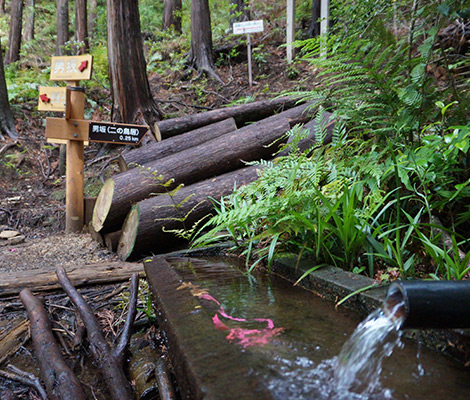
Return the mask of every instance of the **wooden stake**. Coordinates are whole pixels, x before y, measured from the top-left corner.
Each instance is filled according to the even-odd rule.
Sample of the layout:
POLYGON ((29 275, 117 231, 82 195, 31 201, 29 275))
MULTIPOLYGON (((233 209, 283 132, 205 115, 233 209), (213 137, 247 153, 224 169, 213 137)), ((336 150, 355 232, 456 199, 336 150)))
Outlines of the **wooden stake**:
POLYGON ((287 60, 289 64, 293 61, 294 55, 293 43, 295 39, 295 0, 287 0, 286 9, 286 40, 287 60))
POLYGON ((253 84, 252 75, 252 64, 251 45, 250 34, 247 34, 247 46, 248 64, 249 82, 249 87, 251 88, 253 84))
MULTIPOLYGON (((83 141, 75 140, 68 140, 66 148, 66 233, 81 232, 84 222, 84 145, 83 141)), ((78 82, 72 82, 75 86, 70 86, 70 119, 84 119, 84 110, 85 100, 83 88, 78 87, 78 82)))

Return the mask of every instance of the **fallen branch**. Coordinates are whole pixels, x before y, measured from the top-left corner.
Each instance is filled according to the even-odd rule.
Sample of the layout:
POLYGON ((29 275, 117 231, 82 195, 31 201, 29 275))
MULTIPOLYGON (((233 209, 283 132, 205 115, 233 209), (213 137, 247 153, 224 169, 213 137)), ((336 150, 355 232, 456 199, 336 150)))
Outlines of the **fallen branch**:
MULTIPOLYGON (((22 383, 26 385, 35 389, 41 397, 41 398, 45 400, 47 399, 47 395, 38 378, 32 374, 20 370, 12 365, 7 365, 10 371, 0 370, 0 376, 6 379, 22 383)), ((1 399, 4 398, 2 393, 1 399)))
POLYGON ((162 400, 173 400, 176 398, 174 388, 169 375, 166 365, 165 358, 161 357, 156 361, 155 374, 156 378, 159 392, 159 398, 162 400))
POLYGON ((110 393, 113 400, 129 400, 133 399, 133 391, 125 375, 121 364, 116 359, 101 331, 100 326, 90 307, 85 301, 72 284, 67 275, 63 267, 59 267, 56 271, 57 277, 61 285, 78 310, 85 326, 87 331, 87 335, 91 351, 93 356, 104 379, 104 382, 110 393))
POLYGON ((85 400, 86 398, 80 383, 72 371, 65 362, 52 332, 51 325, 43 306, 39 299, 36 298, 29 289, 25 289, 20 292, 20 298, 27 311, 31 324, 31 334, 33 341, 36 356, 39 362, 42 376, 46 386, 46 390, 49 396, 53 399, 68 399, 85 400))

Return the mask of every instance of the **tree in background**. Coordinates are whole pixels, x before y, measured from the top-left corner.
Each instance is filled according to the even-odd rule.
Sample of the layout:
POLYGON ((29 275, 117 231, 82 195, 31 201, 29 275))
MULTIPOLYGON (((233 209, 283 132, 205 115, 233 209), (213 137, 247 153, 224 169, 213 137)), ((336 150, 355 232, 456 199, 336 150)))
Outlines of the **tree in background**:
POLYGON ((112 110, 112 120, 129 123, 134 122, 144 122, 153 127, 155 122, 161 120, 161 113, 152 96, 146 72, 146 65, 143 48, 138 4, 138 0, 107 0, 107 22, 109 75, 111 86, 111 93, 113 105, 112 110))
POLYGON ((77 51, 78 54, 84 54, 88 52, 89 48, 87 20, 87 0, 75 0, 75 25, 76 29, 75 34, 75 40, 79 43, 77 51))
POLYGON ((23 9, 23 0, 12 0, 11 5, 10 20, 9 43, 5 58, 5 64, 9 64, 15 62, 19 60, 19 55, 21 44, 22 19, 23 9))
POLYGON ((87 20, 88 24, 88 35, 90 39, 93 39, 95 34, 96 25, 97 11, 97 0, 90 0, 88 10, 88 16, 87 20))
POLYGON ((232 31, 234 22, 239 22, 246 21, 250 20, 250 9, 245 0, 230 0, 230 28, 232 31))
POLYGON ((56 54, 57 56, 66 55, 65 45, 69 39, 69 19, 68 4, 68 0, 57 0, 57 31, 56 54))
POLYGON ((181 34, 182 32, 181 20, 182 2, 181 0, 164 0, 163 26, 162 29, 164 30, 169 29, 172 25, 176 33, 181 34))
POLYGON ((321 5, 321 0, 312 0, 311 17, 311 19, 309 27, 307 33, 309 38, 310 37, 316 37, 320 35, 320 27, 321 5))
POLYGON ((2 52, 0 47, 0 140, 4 140, 4 134, 8 135, 11 138, 17 138, 18 136, 15 127, 13 116, 9 105, 7 89, 5 78, 3 62, 2 52))
POLYGON ((30 41, 34 39, 34 32, 35 10, 35 0, 26 0, 25 6, 25 25, 23 34, 23 38, 26 42, 30 41))
POLYGON ((210 77, 215 79, 220 82, 222 81, 214 71, 212 35, 210 12, 208 0, 192 0, 191 5, 191 48, 189 56, 189 62, 200 74, 205 73, 210 77))

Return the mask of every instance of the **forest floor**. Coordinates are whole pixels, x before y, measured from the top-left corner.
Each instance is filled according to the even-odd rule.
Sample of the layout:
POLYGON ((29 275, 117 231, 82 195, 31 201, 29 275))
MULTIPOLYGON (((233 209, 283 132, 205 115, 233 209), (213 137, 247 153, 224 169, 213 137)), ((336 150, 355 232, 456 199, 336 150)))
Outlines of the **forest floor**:
MULTIPOLYGON (((19 137, 16 141, 8 139, 0 144, 0 236, 3 231, 16 231, 25 239, 20 243, 12 243, 0 238, 0 278, 7 281, 23 271, 32 270, 39 272, 53 271, 60 266, 77 270, 84 266, 118 261, 116 255, 93 240, 85 227, 82 233, 65 234, 65 176, 59 169, 59 146, 45 143, 45 116, 63 117, 61 114, 47 114, 37 112, 37 100, 31 100, 21 104, 12 104, 19 137)), ((223 84, 183 71, 174 71, 170 73, 149 73, 149 79, 154 98, 167 118, 220 108, 233 103, 273 98, 289 91, 307 91, 312 89, 315 83, 315 70, 305 62, 288 65, 285 59, 285 49, 279 45, 264 45, 263 58, 259 58, 253 65, 254 86, 249 88, 246 58, 241 60, 232 59, 216 68, 223 84)), ((118 294, 125 290, 125 285, 115 284, 81 289, 97 314, 106 335, 115 335, 122 325, 123 320, 121 307, 126 301, 118 294)), ((125 146, 106 146, 92 142, 85 150, 85 197, 92 197, 97 195, 105 179, 118 171, 118 166, 111 161, 124 150, 125 146)), ((6 334, 24 323, 26 315, 17 295, 0 299, 0 344, 6 334)), ((53 323, 59 331, 68 332, 73 331, 75 316, 72 308, 63 307, 69 303, 62 291, 48 293, 45 297, 50 313, 54 310, 53 323)), ((110 99, 109 90, 96 85, 86 95, 96 107, 86 113, 94 120, 109 121, 110 99)), ((31 349, 28 344, 5 360, 27 371, 39 374, 36 364, 31 357, 31 349)), ((35 392, 0 378, 0 398, 5 390, 11 390, 20 398, 37 399, 35 392)), ((100 395, 95 391, 100 391, 97 373, 85 373, 88 387, 99 398, 106 398, 106 394, 100 395)), ((158 331, 147 322, 145 336, 153 343, 160 342, 158 331)), ((139 300, 145 310, 138 313, 137 322, 141 326, 148 318, 149 309, 145 312, 146 300, 139 300)), ((157 345, 160 352, 165 353, 165 345, 157 345)), ((77 364, 81 355, 72 363, 77 364)), ((7 365, 3 359, 0 364, 7 365)))
MULTIPOLYGON (((25 243, 12 245, 0 240, 0 271, 43 268, 54 268, 59 263, 91 263, 113 260, 114 255, 103 249, 87 235, 64 235, 65 223, 65 176, 59 172, 59 146, 46 143, 44 127, 45 116, 62 117, 61 113, 46 115, 37 111, 37 99, 23 104, 12 105, 20 136, 16 143, 10 140, 0 145, 0 230, 15 230, 25 237, 25 243), (1 155, 1 150, 4 145, 12 145, 1 155)), ((285 49, 279 45, 265 45, 263 57, 253 62, 253 73, 254 85, 250 88, 248 84, 248 69, 246 60, 230 59, 215 69, 224 84, 204 78, 197 78, 196 72, 189 76, 187 71, 174 71, 168 74, 149 73, 149 79, 154 98, 167 118, 219 108, 237 101, 242 102, 252 99, 259 100, 275 97, 286 91, 311 90, 315 83, 315 70, 304 61, 288 65, 285 58, 285 49)), ((125 146, 108 146, 104 149, 102 144, 92 143, 85 151, 85 196, 92 197, 97 195, 105 179, 119 170, 110 160, 124 150, 125 146)), ((90 113, 93 120, 109 121, 109 91, 101 87, 86 94, 97 105, 90 113)))

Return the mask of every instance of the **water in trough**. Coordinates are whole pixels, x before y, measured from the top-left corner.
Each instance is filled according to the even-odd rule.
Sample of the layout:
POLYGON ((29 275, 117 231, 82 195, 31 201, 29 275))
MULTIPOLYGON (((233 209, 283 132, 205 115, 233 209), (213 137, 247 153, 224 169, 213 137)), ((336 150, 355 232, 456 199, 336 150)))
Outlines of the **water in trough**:
MULTIPOLYGON (((230 344, 257 361, 253 365, 253 372, 275 399, 333 399, 337 400, 400 399, 451 399, 456 400, 470 398, 469 371, 456 362, 438 353, 422 348, 416 343, 401 338, 400 321, 391 319, 379 309, 361 323, 356 315, 344 309, 336 309, 333 304, 280 278, 258 274, 250 277, 240 272, 236 260, 212 259, 201 261, 173 260, 171 263, 183 280, 182 288, 189 289, 201 304, 201 310, 210 316, 215 334, 224 336, 230 344)), ((226 360, 226 368, 230 368, 230 360, 226 360)))

